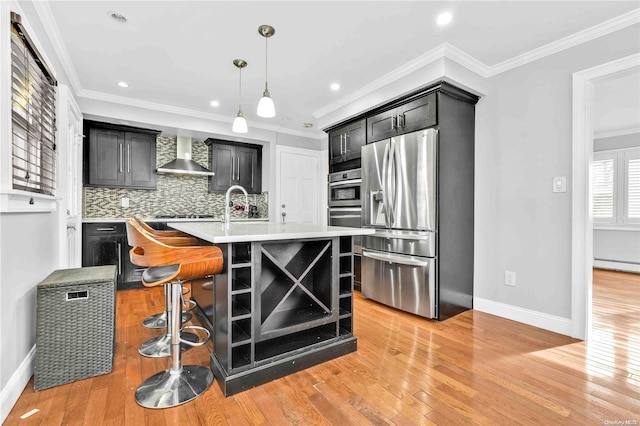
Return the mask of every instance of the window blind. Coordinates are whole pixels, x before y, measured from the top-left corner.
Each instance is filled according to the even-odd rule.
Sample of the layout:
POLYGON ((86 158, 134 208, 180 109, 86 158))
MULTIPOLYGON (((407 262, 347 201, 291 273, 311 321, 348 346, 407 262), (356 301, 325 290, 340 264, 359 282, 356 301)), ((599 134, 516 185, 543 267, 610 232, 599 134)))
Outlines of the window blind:
POLYGON ((11 17, 12 27, 11 44, 12 100, 12 179, 13 189, 22 190, 50 195, 55 194, 56 160, 56 145, 55 141, 56 121, 55 111, 56 83, 55 79, 22 25, 20 16, 12 12, 11 17))
POLYGON ((611 157, 610 159, 594 160, 592 164, 592 192, 593 196, 592 203, 592 212, 594 221, 613 221, 614 217, 614 193, 615 171, 615 160, 611 157))
POLYGON ((632 157, 628 158, 627 163, 626 183, 627 191, 626 197, 627 203, 627 218, 630 223, 640 223, 640 156, 635 154, 635 158, 632 157))

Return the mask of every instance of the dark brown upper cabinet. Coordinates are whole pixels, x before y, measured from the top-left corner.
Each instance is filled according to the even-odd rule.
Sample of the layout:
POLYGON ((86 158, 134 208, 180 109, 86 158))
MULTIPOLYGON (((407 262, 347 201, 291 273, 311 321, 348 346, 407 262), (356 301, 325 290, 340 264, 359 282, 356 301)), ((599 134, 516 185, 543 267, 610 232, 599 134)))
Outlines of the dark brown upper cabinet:
POLYGON ((84 184, 90 186, 120 187, 144 189, 154 189, 156 185, 156 138, 159 131, 135 128, 90 121, 85 121, 85 135, 89 136, 85 139, 84 166, 84 184))
POLYGON ((367 118, 367 143, 372 143, 380 140, 434 126, 437 122, 436 93, 430 94, 400 105, 388 110, 381 112, 367 118))
POLYGON ((225 192, 231 186, 236 185, 240 185, 246 189, 248 193, 261 193, 262 159, 262 146, 258 145, 247 144, 211 139, 204 140, 209 147, 211 162, 211 170, 216 174, 210 178, 209 188, 210 192, 225 192))
POLYGON ((361 148, 366 142, 366 120, 363 119, 356 122, 348 124, 339 128, 329 131, 329 159, 331 165, 346 162, 361 157, 361 148))

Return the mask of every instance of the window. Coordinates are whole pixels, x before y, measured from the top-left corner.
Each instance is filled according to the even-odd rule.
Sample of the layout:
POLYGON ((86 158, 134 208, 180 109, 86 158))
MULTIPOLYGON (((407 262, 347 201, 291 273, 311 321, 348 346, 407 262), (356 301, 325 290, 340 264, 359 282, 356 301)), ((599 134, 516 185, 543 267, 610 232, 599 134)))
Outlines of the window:
POLYGON ((594 153, 593 162, 591 166, 592 184, 592 212, 594 224, 609 225, 640 225, 640 148, 629 148, 619 150, 598 152, 594 153))
POLYGON ((20 15, 11 12, 12 33, 11 38, 12 113, 12 184, 14 189, 50 195, 55 195, 56 147, 55 140, 56 120, 55 111, 56 81, 22 25, 20 15))

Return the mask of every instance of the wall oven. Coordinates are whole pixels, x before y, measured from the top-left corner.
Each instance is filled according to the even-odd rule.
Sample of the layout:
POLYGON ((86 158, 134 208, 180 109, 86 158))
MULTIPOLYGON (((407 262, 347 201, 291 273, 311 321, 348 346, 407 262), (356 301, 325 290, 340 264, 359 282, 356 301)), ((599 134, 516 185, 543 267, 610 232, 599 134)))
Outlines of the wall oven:
POLYGON ((329 174, 328 182, 329 188, 329 207, 361 207, 360 188, 361 190, 361 169, 353 169, 329 174))

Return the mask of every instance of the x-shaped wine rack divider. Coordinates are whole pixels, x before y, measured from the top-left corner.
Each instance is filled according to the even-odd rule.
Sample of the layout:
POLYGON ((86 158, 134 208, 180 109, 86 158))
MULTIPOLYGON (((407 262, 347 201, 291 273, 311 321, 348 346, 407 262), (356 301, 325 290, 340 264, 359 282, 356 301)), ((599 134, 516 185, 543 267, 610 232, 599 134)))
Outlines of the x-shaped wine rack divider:
POLYGON ((293 281, 293 285, 291 287, 263 322, 266 323, 271 317, 286 300, 296 287, 298 287, 306 293, 319 305, 323 308, 325 312, 330 312, 330 309, 323 303, 310 291, 304 286, 301 282, 331 245, 331 241, 329 241, 301 275, 299 279, 295 277, 286 269, 286 265, 282 265, 277 259, 262 247, 261 252, 265 255, 289 277, 293 281))

